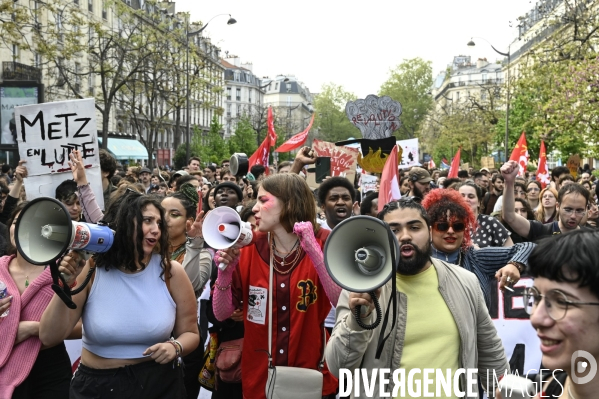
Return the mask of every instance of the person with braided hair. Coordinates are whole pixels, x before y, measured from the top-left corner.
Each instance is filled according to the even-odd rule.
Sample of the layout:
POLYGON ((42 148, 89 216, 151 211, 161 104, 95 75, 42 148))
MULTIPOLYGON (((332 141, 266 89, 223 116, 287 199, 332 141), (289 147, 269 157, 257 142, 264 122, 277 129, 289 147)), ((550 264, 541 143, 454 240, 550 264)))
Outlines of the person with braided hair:
MULTIPOLYGON (((192 283, 197 301, 211 275, 212 256, 210 251, 204 248, 204 240, 201 234, 201 223, 203 211, 196 217, 198 209, 199 198, 198 193, 193 185, 188 182, 179 187, 178 191, 170 194, 162 200, 161 204, 165 211, 165 219, 169 240, 169 251, 172 260, 182 263, 184 269, 192 283)), ((184 357, 185 371, 184 381, 188 399, 195 399, 199 396, 200 385, 197 377, 203 365, 204 346, 200 344, 195 351, 184 357)), ((200 343, 205 341, 206 335, 200 335, 200 343)))

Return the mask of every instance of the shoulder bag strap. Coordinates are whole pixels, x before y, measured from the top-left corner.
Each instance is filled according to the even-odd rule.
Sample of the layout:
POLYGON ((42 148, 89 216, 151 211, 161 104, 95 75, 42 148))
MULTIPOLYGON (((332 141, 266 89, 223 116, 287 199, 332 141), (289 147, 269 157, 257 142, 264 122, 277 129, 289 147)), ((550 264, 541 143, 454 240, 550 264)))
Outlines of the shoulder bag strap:
POLYGON ((273 367, 272 356, 272 312, 272 303, 273 297, 272 293, 273 285, 273 254, 272 247, 271 243, 272 237, 270 233, 268 233, 268 239, 270 255, 270 266, 269 279, 268 302, 268 347, 267 351, 268 355, 268 364, 269 368, 273 367))

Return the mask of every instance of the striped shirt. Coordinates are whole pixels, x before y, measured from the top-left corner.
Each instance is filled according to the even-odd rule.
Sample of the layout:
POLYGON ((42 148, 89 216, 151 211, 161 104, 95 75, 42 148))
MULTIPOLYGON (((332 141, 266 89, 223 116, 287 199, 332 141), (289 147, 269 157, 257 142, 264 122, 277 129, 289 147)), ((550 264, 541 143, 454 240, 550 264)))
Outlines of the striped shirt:
MULTIPOLYGON (((508 262, 512 261, 527 265, 528 258, 536 244, 529 242, 516 244, 511 247, 488 247, 477 249, 470 247, 462 254, 461 266, 465 269, 474 273, 477 277, 484 295, 485 302, 488 308, 490 308, 491 302, 491 284, 495 277, 495 273, 500 269, 507 265, 508 262)), ((433 249, 432 256, 443 261, 446 254, 433 249)))

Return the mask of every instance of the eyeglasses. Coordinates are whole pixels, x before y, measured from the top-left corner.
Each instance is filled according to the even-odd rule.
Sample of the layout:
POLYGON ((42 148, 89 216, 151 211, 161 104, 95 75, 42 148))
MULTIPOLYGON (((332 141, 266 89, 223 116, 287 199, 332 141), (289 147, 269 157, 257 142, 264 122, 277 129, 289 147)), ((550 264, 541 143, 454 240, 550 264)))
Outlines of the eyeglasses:
POLYGON ((574 212, 576 216, 584 216, 586 212, 587 211, 583 209, 579 209, 575 210, 571 208, 563 208, 562 210, 565 216, 571 216, 574 212))
POLYGON ((530 187, 532 188, 528 188, 527 191, 528 192, 540 192, 540 189, 537 187, 530 187))
POLYGON ((530 315, 532 315, 535 309, 539 304, 543 297, 545 300, 545 305, 548 315, 555 321, 559 321, 565 317, 569 306, 588 305, 592 305, 599 306, 599 303, 593 302, 582 302, 569 300, 565 294, 556 290, 551 290, 544 295, 539 293, 538 289, 534 287, 527 287, 524 291, 523 299, 524 301, 525 311, 530 315))
POLYGON ((461 232, 465 230, 465 226, 466 226, 464 222, 436 222, 432 225, 434 229, 440 232, 444 232, 448 231, 450 227, 452 228, 454 232, 461 232))

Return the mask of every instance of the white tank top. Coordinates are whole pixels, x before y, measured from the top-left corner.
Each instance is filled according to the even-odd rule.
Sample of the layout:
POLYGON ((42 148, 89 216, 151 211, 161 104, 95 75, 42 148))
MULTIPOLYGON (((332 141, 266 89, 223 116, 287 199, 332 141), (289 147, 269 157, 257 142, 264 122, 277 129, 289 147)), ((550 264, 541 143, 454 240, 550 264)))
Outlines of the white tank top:
POLYGON ((83 347, 89 351, 104 358, 126 359, 142 358, 144 350, 157 343, 164 342, 170 338, 175 323, 176 305, 171 296, 164 281, 160 276, 162 269, 160 265, 160 255, 154 254, 144 271, 131 274, 125 273, 115 268, 108 271, 101 267, 96 268, 94 281, 83 311, 83 330, 82 335, 83 347))

